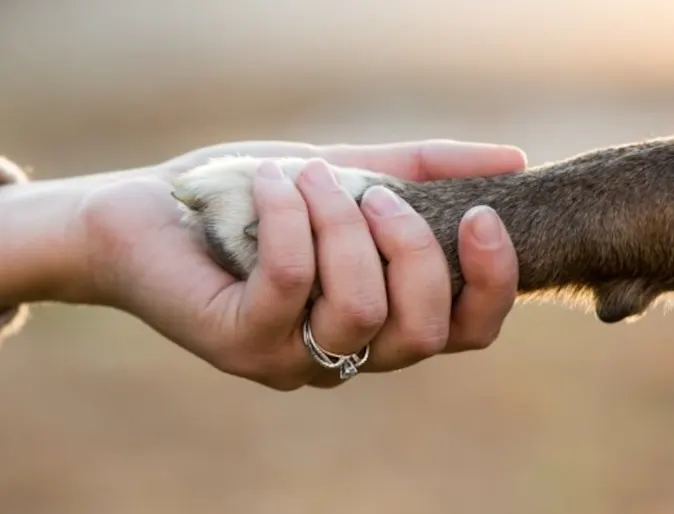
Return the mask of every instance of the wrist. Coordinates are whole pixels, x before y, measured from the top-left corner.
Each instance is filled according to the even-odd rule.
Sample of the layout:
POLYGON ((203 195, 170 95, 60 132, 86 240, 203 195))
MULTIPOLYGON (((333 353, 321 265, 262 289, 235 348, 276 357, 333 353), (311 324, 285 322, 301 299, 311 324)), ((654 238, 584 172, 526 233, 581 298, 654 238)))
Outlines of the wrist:
POLYGON ((13 184, 0 188, 0 272, 0 306, 10 306, 38 302, 97 303, 96 285, 91 268, 89 244, 91 235, 85 228, 81 218, 82 206, 89 194, 122 177, 139 172, 135 171, 117 172, 62 179, 13 184))
POLYGON ((79 189, 69 187, 68 181, 51 180, 9 185, 0 189, 0 218, 2 222, 0 229, 0 262, 0 305, 10 305, 46 301, 57 301, 66 300, 74 284, 81 279, 80 275, 85 266, 80 259, 81 254, 80 241, 75 232, 74 214, 77 210, 79 189))

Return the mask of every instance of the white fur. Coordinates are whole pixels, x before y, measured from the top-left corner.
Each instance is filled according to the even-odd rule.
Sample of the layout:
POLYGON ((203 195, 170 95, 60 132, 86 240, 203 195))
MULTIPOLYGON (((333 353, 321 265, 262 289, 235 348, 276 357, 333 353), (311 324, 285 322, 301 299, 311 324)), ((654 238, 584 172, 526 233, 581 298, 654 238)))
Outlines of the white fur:
MULTIPOLYGON (((229 254, 234 255, 239 265, 248 272, 252 271, 257 258, 257 242, 244 234, 243 229, 258 218, 253 202, 252 189, 253 178, 263 159, 246 156, 219 158, 181 174, 173 182, 176 198, 186 206, 184 221, 202 228, 207 225, 215 228, 217 238, 229 254), (200 203, 203 208, 201 213, 189 208, 200 203)), ((363 193, 368 184, 365 177, 380 177, 382 181, 391 179, 382 175, 358 168, 332 167, 336 177, 343 188, 354 197, 363 193)), ((275 160, 285 175, 295 182, 308 161, 300 158, 279 158, 275 160)))

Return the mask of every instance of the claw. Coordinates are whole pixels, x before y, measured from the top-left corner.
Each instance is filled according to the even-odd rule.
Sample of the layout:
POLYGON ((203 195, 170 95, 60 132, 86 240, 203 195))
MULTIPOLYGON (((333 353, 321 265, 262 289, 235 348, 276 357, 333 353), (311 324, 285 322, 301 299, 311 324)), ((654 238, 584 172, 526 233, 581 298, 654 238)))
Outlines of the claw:
POLYGON ((244 227, 243 231, 245 235, 253 239, 257 240, 258 238, 258 232, 259 220, 257 220, 250 223, 244 227))
POLYGON ((170 193, 172 197, 192 210, 197 212, 202 211, 205 206, 199 199, 191 195, 182 195, 172 190, 170 193))

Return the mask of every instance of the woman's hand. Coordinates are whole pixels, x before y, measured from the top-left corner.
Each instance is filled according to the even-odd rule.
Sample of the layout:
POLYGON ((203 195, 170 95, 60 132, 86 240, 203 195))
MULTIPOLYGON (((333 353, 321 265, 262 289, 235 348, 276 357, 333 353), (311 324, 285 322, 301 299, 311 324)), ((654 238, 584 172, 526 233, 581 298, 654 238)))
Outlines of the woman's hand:
POLYGON ((450 306, 449 274, 444 256, 422 217, 378 189, 367 195, 360 210, 336 184, 326 163, 358 166, 410 179, 428 180, 473 174, 485 175, 516 170, 526 166, 522 151, 509 147, 448 142, 432 142, 369 146, 314 146, 289 143, 253 142, 217 146, 198 150, 156 166, 145 175, 121 179, 94 190, 84 204, 83 217, 89 235, 92 272, 104 303, 114 305, 139 317, 162 334, 222 370, 284 391, 306 384, 329 387, 339 383, 339 376, 316 365, 301 341, 302 314, 315 273, 320 271, 325 295, 315 304, 311 319, 313 334, 321 346, 335 353, 353 353, 369 343, 372 353, 363 371, 387 371, 403 368, 433 355, 487 347, 496 338, 514 300, 517 280, 516 256, 509 239, 496 215, 486 207, 469 212, 460 228, 461 262, 468 282, 457 304, 450 306), (302 174, 296 186, 273 178, 279 172, 271 162, 262 168, 254 188, 261 217, 259 268, 247 283, 238 282, 211 261, 194 235, 180 224, 177 204, 170 195, 169 179, 186 169, 227 154, 247 154, 264 157, 291 156, 318 157, 302 174), (316 230, 316 246, 321 257, 316 270, 310 225, 316 230), (389 262, 386 278, 379 263, 378 248, 389 262))
MULTIPOLYGON (((460 228, 460 257, 467 286, 452 307, 447 261, 424 220, 386 189, 374 188, 364 197, 361 210, 335 183, 328 164, 357 166, 413 180, 430 180, 457 176, 494 174, 522 169, 526 165, 523 152, 510 147, 439 141, 416 143, 367 146, 314 146, 294 143, 260 142, 227 144, 201 149, 153 167, 24 186, 16 186, 14 210, 32 198, 35 219, 43 205, 56 225, 70 228, 63 237, 64 252, 52 244, 49 277, 33 278, 33 294, 21 296, 16 289, 22 282, 16 279, 14 297, 5 290, 4 302, 50 300, 112 306, 133 314, 171 340, 225 372, 285 391, 307 384, 326 388, 341 383, 338 375, 315 364, 302 342, 301 323, 314 273, 320 273, 324 291, 311 313, 311 328, 318 344, 335 353, 353 353, 370 343, 371 355, 362 371, 378 372, 400 369, 437 354, 484 348, 493 342, 514 302, 517 280, 516 253, 496 214, 484 207, 468 212, 460 228), (273 177, 279 173, 272 162, 262 167, 255 183, 255 196, 261 216, 259 266, 247 282, 238 282, 210 260, 197 236, 180 223, 181 212, 171 194, 170 180, 177 174, 212 158, 229 154, 248 154, 261 157, 293 156, 317 158, 303 172, 296 186, 273 177), (319 259, 316 265, 310 226, 314 228, 319 259), (379 250, 389 262, 385 276, 379 261, 379 250), (68 213, 68 219, 59 221, 56 212, 68 213)), ((48 223, 33 231, 34 241, 48 240, 48 223)))

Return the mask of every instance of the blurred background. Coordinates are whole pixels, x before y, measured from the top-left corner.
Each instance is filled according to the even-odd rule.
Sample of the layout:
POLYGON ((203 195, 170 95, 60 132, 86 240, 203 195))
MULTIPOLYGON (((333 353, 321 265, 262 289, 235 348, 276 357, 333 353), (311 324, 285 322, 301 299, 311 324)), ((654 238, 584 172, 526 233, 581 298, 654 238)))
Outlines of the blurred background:
MULTIPOLYGON (((106 309, 39 307, 23 335, 7 342, 0 356, 0 510, 3 514, 212 513, 403 513, 524 514, 580 512, 660 514, 674 512, 674 318, 657 309, 636 325, 604 326, 592 316, 554 306, 524 306, 516 308, 497 343, 486 351, 436 359, 401 373, 361 377, 337 391, 282 394, 221 374, 165 340, 132 317, 106 309)), ((93 173, 153 163, 208 144, 245 139, 288 139, 322 143, 366 143, 437 137, 519 144, 534 165, 602 145, 674 133, 674 5, 663 1, 527 0, 267 0, 164 2, 157 0, 3 0, 0 4, 0 153, 35 169, 37 178, 93 173)))

